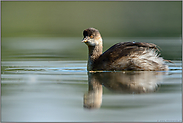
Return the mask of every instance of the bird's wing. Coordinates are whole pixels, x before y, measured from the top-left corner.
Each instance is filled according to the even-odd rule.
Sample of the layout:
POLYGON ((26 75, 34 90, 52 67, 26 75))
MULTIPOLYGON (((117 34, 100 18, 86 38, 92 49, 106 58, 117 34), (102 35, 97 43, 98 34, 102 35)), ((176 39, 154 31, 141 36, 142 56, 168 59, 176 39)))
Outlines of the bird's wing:
POLYGON ((95 62, 95 67, 99 68, 103 66, 102 63, 109 64, 123 57, 128 56, 134 52, 138 52, 141 53, 146 49, 153 49, 159 51, 159 50, 156 45, 152 43, 138 42, 120 42, 122 43, 118 43, 114 45, 104 52, 95 62))

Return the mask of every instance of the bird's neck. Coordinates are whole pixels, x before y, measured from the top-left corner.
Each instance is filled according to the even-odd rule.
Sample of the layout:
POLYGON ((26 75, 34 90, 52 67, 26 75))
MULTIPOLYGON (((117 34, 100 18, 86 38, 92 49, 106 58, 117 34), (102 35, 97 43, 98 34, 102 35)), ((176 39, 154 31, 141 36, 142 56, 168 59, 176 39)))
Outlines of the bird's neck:
POLYGON ((98 44, 100 45, 92 46, 88 46, 89 52, 89 56, 88 60, 87 69, 88 71, 92 70, 94 62, 94 61, 98 59, 102 53, 103 48, 102 44, 98 44))

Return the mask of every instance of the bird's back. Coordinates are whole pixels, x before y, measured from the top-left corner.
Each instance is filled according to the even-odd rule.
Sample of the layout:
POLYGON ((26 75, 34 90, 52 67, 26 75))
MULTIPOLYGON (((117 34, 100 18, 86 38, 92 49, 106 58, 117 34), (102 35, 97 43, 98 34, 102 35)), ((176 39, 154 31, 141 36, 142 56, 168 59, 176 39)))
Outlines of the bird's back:
POLYGON ((168 66, 166 65, 165 64, 163 58, 159 57, 158 55, 158 51, 159 51, 156 45, 151 43, 137 42, 122 42, 116 44, 111 47, 106 51, 95 61, 93 66, 93 70, 136 70, 146 70, 157 71, 162 70, 160 71, 168 70, 168 66))

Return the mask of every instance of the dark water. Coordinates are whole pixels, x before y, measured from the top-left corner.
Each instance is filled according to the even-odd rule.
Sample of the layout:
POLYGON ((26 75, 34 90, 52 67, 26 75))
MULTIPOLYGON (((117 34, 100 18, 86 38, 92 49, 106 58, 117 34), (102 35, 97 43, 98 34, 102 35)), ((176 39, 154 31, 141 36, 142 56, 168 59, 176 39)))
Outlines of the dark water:
MULTIPOLYGON (((29 60, 38 61, 52 61, 56 60, 60 61, 67 60, 87 60, 87 56, 88 50, 86 45, 82 43, 81 44, 82 37, 72 37, 74 38, 67 37, 63 38, 57 37, 39 37, 31 38, 17 37, 15 38, 2 38, 2 60, 5 61, 10 61, 14 60, 25 61, 29 60)), ((140 42, 145 42, 154 43, 160 47, 161 52, 161 56, 166 59, 173 60, 182 60, 182 41, 181 37, 162 37, 158 38, 154 37, 125 37, 127 38, 121 37, 105 37, 103 38, 104 42, 103 44, 104 46, 104 51, 116 43, 121 42, 133 41, 140 42)))
MULTIPOLYGON (((1 100, 1 117, 3 122, 37 122, 42 121, 42 122, 83 121, 114 121, 119 122, 132 121, 136 121, 140 122, 145 121, 165 121, 170 122, 175 121, 177 122, 182 120, 182 62, 180 61, 181 57, 181 41, 176 39, 170 39, 163 43, 158 39, 155 40, 158 45, 161 45, 162 50, 167 52, 162 53, 162 56, 173 59, 174 64, 168 63, 170 70, 166 72, 162 71, 150 72, 137 71, 105 72, 87 73, 86 66, 87 50, 85 45, 80 43, 79 38, 73 38, 72 40, 67 38, 60 40, 60 38, 48 39, 17 39, 4 39, 2 43, 2 58, 3 60, 1 64, 1 91, 2 95, 1 100), (177 41, 176 43, 172 41, 177 41)), ((106 39, 106 44, 107 49, 110 39, 106 39)), ((151 38, 145 42, 152 42, 151 38)), ((115 42, 118 42, 116 37, 115 42)), ((137 39, 143 41, 144 39, 137 39)))

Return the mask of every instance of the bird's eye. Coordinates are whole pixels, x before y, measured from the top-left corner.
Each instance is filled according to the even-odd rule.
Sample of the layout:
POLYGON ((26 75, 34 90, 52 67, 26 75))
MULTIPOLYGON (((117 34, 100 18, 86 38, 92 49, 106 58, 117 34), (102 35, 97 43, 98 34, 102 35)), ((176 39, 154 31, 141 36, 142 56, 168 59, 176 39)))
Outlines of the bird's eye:
POLYGON ((90 38, 93 38, 95 36, 91 35, 90 38))

